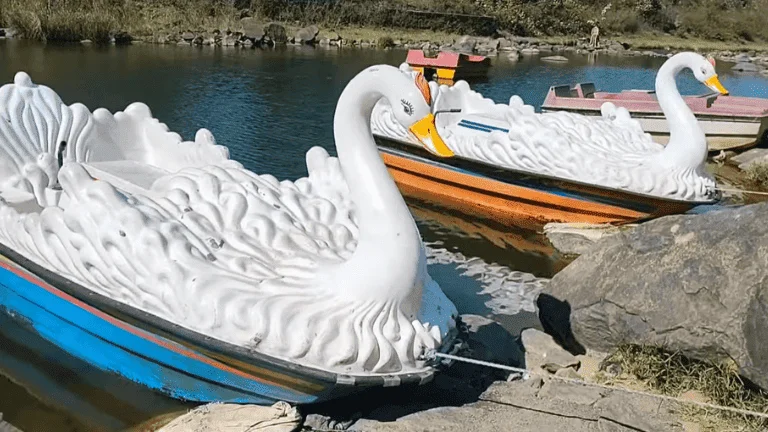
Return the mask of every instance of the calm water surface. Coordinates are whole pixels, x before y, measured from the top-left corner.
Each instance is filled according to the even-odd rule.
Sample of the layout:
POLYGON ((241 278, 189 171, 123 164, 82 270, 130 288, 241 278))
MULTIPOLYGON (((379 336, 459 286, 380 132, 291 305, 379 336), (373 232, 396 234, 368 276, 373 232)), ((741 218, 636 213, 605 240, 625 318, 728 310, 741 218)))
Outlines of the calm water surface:
MULTIPOLYGON (((232 157, 253 171, 293 179, 305 175, 304 155, 309 148, 319 144, 335 154, 331 127, 336 101, 348 80, 367 66, 381 63, 399 65, 405 57, 405 51, 346 50, 342 51, 305 48, 288 48, 281 50, 250 50, 143 45, 120 47, 47 46, 0 40, 0 84, 11 82, 16 71, 27 71, 35 82, 54 88, 66 103, 82 102, 92 110, 103 107, 115 112, 136 101, 147 103, 157 118, 189 140, 198 128, 211 129, 219 144, 228 146, 232 157)), ((7 420, 27 431, 119 430, 161 413, 186 408, 180 404, 149 393, 127 383, 92 370, 11 323, 0 320, 0 410, 7 420)), ((426 203, 409 202, 426 242, 441 255, 440 261, 431 265, 431 272, 462 312, 493 316, 512 331, 518 323, 494 305, 493 277, 517 281, 521 272, 549 278, 566 264, 539 233, 454 214, 426 203)), ((487 80, 472 87, 498 102, 505 104, 514 93, 538 109, 550 85, 592 81, 602 90, 615 91, 630 88, 653 88, 655 74, 664 59, 572 56, 567 64, 547 64, 534 57, 514 63, 501 56, 496 60, 487 80)), ((733 95, 768 97, 768 79, 730 73, 728 64, 720 64, 720 79, 733 95)), ((707 91, 689 72, 677 80, 682 93, 693 94, 707 91)))

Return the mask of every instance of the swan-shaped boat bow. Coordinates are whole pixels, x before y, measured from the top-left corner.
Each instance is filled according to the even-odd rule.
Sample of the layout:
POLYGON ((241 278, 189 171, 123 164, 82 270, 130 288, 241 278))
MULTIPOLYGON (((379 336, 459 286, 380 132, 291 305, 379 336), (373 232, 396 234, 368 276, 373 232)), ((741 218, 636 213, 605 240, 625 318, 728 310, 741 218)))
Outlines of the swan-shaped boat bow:
POLYGON ((338 158, 315 146, 305 156, 309 175, 294 182, 252 172, 229 158, 227 148, 217 145, 211 133, 201 128, 193 142, 186 142, 153 117, 147 105, 136 103, 113 115, 102 108, 92 113, 82 104, 65 105, 52 89, 34 84, 26 73, 18 73, 13 84, 0 87, 0 254, 0 311, 29 326, 45 339, 96 368, 106 370, 176 398, 201 402, 220 401, 270 404, 277 400, 306 404, 337 397, 368 387, 425 383, 434 375, 436 365, 420 357, 427 350, 449 350, 455 347, 457 310, 427 271, 424 248, 414 220, 380 157, 370 131, 370 114, 381 96, 401 108, 393 117, 427 146, 443 145, 430 111, 428 86, 393 67, 382 65, 366 69, 348 83, 338 102, 333 124, 338 158))
MULTIPOLYGON (((705 135, 675 86, 675 76, 684 68, 692 69, 696 78, 714 90, 727 95, 717 76, 713 62, 695 53, 680 53, 670 58, 659 70, 656 83, 659 102, 670 125, 670 139, 666 147, 654 142, 627 110, 609 103, 603 104, 601 117, 579 115, 567 112, 537 113, 517 96, 512 96, 508 104, 497 104, 470 89, 466 82, 460 81, 451 87, 430 82, 434 101, 431 108, 437 116, 436 126, 446 145, 441 150, 428 147, 426 152, 392 117, 392 109, 384 99, 377 104, 372 119, 372 127, 384 159, 403 192, 422 199, 440 202, 474 214, 479 213, 495 220, 526 220, 537 226, 550 222, 624 223, 685 211, 697 205, 716 203, 719 199, 714 178, 706 171, 707 144, 705 135)), ((413 73, 406 63, 400 69, 413 73)))

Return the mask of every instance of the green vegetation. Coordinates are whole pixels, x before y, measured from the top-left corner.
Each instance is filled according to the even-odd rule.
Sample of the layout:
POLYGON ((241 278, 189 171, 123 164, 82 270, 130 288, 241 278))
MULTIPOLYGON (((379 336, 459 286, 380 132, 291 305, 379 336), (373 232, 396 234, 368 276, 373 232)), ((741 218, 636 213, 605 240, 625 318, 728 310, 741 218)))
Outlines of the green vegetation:
POLYGON ((768 41, 768 0, 0 0, 0 25, 16 27, 27 38, 68 41, 81 39, 104 40, 111 32, 124 31, 139 36, 165 31, 178 31, 229 27, 236 29, 239 18, 249 15, 264 19, 300 25, 313 23, 328 28, 398 28, 459 34, 492 35, 497 28, 522 36, 558 36, 587 37, 594 23, 600 27, 603 35, 620 36, 636 35, 727 42, 731 45, 756 41, 768 41))
MULTIPOLYGON (((752 388, 739 376, 737 367, 731 362, 717 363, 692 360, 678 353, 671 353, 659 348, 627 345, 621 347, 613 354, 603 361, 604 369, 610 369, 609 365, 618 365, 621 372, 617 377, 598 376, 598 381, 626 386, 634 381, 640 383, 640 387, 662 394, 677 397, 689 391, 695 391, 704 397, 705 401, 718 405, 765 413, 768 409, 768 394, 752 388)), ((768 426, 768 421, 755 417, 747 417, 739 414, 718 410, 701 409, 687 404, 684 413, 688 417, 700 423, 709 430, 747 430, 764 431, 768 426)))

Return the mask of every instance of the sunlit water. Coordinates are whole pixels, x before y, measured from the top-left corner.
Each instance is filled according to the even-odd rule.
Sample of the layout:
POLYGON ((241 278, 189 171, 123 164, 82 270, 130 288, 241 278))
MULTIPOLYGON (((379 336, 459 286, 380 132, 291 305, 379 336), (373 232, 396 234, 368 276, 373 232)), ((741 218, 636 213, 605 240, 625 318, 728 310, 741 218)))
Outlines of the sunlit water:
MULTIPOLYGON (((219 143, 229 147, 231 156, 253 171, 293 180, 305 174, 304 154, 317 144, 335 154, 331 127, 336 101, 347 82, 363 68, 380 62, 398 66, 406 52, 349 49, 343 51, 293 47, 273 51, 143 45, 120 47, 47 46, 0 40, 0 83, 10 82, 17 70, 29 73, 34 81, 54 88, 66 103, 82 102, 92 110, 100 106, 115 112, 138 100, 149 105, 156 117, 189 140, 202 127, 210 129, 219 143)), ((455 214, 427 203, 409 202, 428 248, 431 273, 463 313, 491 316, 514 334, 531 322, 533 296, 551 276, 566 264, 541 234, 455 214)), ((117 430, 161 413, 185 407, 97 371, 66 355, 5 319, 0 321, 0 410, 7 420, 27 431, 117 430)), ((538 109, 550 85, 592 81, 602 90, 615 91, 630 88, 653 88, 655 73, 664 59, 572 56, 567 64, 549 64, 533 56, 511 63, 502 55, 495 62, 487 81, 473 84, 474 89, 503 104, 515 93, 538 109)), ((760 76, 730 74, 729 65, 723 63, 720 67, 721 82, 735 95, 768 97, 768 81, 760 76)), ((683 94, 702 93, 706 89, 687 72, 677 81, 683 94)))

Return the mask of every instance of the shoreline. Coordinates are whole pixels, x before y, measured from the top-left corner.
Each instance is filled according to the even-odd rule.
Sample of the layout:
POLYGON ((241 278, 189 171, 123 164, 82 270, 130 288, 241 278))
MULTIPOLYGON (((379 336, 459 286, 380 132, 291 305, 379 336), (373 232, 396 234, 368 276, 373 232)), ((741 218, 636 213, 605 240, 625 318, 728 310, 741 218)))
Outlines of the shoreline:
MULTIPOLYGON (((501 32, 493 37, 479 37, 443 32, 409 29, 397 29, 349 26, 336 29, 322 29, 314 25, 303 27, 288 23, 269 21, 259 22, 256 18, 245 17, 234 26, 211 26, 210 30, 184 31, 126 32, 119 32, 111 35, 108 44, 124 45, 140 43, 251 48, 281 45, 307 45, 332 48, 395 49, 420 49, 428 51, 450 51, 489 56, 500 55, 552 53, 601 54, 632 56, 668 57, 680 51, 693 51, 712 56, 719 60, 736 63, 747 62, 768 65, 768 43, 758 43, 726 42, 678 37, 669 35, 633 35, 604 37, 597 48, 590 47, 588 37, 523 37, 501 32)), ((0 39, 15 39, 17 32, 9 28, 0 28, 0 39)), ((88 45, 97 43, 86 39, 79 42, 66 42, 52 41, 46 43, 88 45)))

